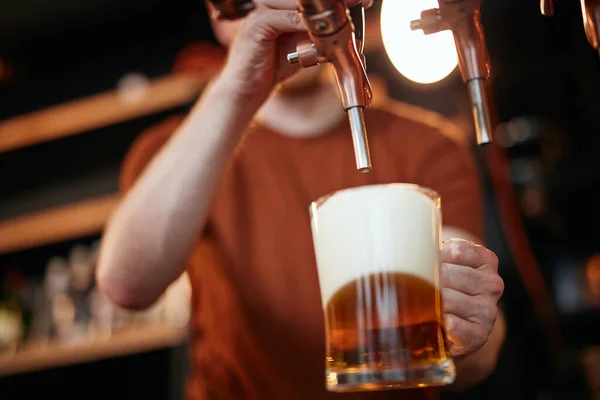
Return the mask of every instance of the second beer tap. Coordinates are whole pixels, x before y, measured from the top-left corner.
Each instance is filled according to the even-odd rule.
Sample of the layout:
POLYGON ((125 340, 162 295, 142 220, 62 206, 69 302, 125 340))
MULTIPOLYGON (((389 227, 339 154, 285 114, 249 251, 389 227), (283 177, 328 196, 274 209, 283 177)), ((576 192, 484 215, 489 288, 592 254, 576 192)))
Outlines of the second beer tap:
POLYGON ((439 9, 424 10, 421 14, 421 19, 411 22, 411 30, 421 29, 426 34, 436 33, 445 30, 452 30, 458 55, 460 71, 464 82, 468 85, 478 144, 483 145, 491 142, 493 132, 486 88, 486 80, 490 78, 490 71, 483 28, 481 24, 480 10, 481 0, 439 0, 439 9))
POLYGON ((369 172, 372 168, 366 129, 363 114, 363 109, 371 104, 372 98, 372 91, 365 68, 363 52, 364 30, 364 12, 361 5, 349 11, 343 0, 297 0, 299 10, 311 40, 298 43, 296 51, 288 55, 288 62, 293 63, 300 63, 304 68, 326 63, 331 63, 344 109, 348 112, 354 146, 357 169, 361 172, 369 172))

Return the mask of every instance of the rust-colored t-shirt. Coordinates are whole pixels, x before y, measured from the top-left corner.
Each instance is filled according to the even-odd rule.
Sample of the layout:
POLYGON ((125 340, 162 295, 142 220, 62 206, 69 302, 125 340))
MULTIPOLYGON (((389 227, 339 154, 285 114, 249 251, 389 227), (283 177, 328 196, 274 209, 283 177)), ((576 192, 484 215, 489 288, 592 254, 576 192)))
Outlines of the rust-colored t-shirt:
MULTIPOLYGON (((308 207, 311 201, 335 190, 361 185, 394 182, 414 183, 435 189, 441 195, 444 224, 459 227, 481 237, 482 229, 481 193, 476 169, 468 149, 444 130, 445 121, 436 114, 399 104, 387 110, 372 108, 365 111, 374 168, 370 175, 356 172, 352 140, 347 122, 325 135, 308 139, 289 138, 255 125, 251 128, 225 176, 215 201, 208 228, 190 258, 188 269, 193 289, 192 370, 188 385, 188 397, 193 400, 311 400, 346 399, 399 400, 436 398, 435 392, 430 390, 376 392, 363 394, 328 394, 324 388, 324 338, 323 315, 312 243, 308 207)), ((153 156, 175 130, 182 118, 174 117, 142 134, 134 144, 125 161, 122 176, 122 188, 126 191, 153 156)))

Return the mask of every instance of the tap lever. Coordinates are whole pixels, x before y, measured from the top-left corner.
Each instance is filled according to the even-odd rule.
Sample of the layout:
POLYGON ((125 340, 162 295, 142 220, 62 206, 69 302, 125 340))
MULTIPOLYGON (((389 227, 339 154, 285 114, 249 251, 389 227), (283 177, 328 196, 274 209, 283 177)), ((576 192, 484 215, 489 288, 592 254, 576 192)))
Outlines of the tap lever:
POLYGON ((298 51, 290 53, 287 56, 287 61, 291 64, 298 64, 300 61, 300 56, 298 51))
POLYGON ((411 31, 422 30, 425 35, 436 33, 445 30, 450 29, 450 26, 443 26, 444 21, 442 17, 440 9, 429 9, 421 12, 421 17, 419 20, 415 20, 411 21, 410 26, 411 31))
POLYGON ((315 66, 319 64, 326 63, 327 59, 320 54, 314 45, 311 41, 302 41, 297 43, 296 52, 289 53, 287 56, 287 59, 290 64, 295 64, 299 63, 304 68, 315 66))

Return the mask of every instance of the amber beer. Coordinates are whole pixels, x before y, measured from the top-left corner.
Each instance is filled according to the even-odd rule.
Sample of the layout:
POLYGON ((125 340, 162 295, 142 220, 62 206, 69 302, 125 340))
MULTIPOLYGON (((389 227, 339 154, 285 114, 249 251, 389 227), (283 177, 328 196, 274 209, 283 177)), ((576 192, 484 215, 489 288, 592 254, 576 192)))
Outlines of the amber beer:
POLYGON ((326 350, 326 386, 330 391, 353 391, 436 386, 453 383, 456 369, 448 354, 443 324, 439 279, 441 244, 441 213, 439 196, 435 192, 415 185, 400 184, 366 186, 336 192, 318 200, 311 205, 312 230, 325 318, 326 350))

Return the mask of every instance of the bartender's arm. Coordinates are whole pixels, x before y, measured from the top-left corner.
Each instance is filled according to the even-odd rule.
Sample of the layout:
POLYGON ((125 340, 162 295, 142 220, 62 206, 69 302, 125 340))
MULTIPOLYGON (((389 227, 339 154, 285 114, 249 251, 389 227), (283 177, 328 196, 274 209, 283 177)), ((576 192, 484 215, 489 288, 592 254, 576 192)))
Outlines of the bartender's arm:
MULTIPOLYGON (((230 157, 255 113, 266 99, 275 85, 300 67, 288 65, 285 56, 299 39, 305 38, 304 28, 297 12, 295 0, 256 0, 257 7, 243 23, 230 49, 228 61, 220 74, 205 92, 178 130, 154 159, 129 192, 107 225, 101 249, 97 274, 98 285, 112 301, 126 308, 144 308, 152 304, 183 271, 187 257, 206 223, 209 210, 219 182, 230 157)), ((349 5, 359 4, 360 0, 347 0, 349 5)))

